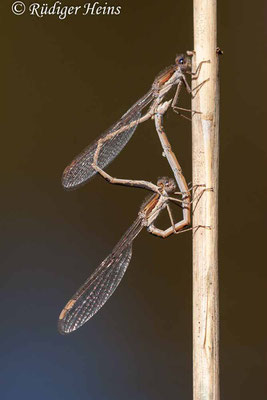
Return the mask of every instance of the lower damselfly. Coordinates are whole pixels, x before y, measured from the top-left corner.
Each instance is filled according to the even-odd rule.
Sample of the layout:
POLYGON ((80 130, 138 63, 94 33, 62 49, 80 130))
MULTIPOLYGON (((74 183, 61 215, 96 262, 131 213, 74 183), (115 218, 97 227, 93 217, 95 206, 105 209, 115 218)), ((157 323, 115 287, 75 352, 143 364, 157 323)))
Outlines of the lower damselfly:
MULTIPOLYGON (((154 192, 152 196, 146 201, 142 205, 136 220, 134 222, 121 238, 112 251, 97 268, 68 302, 60 314, 59 319, 58 326, 60 333, 65 334, 73 332, 89 320, 93 315, 97 313, 113 293, 119 284, 130 262, 132 254, 132 242, 145 226, 149 233, 165 238, 173 233, 179 233, 181 227, 179 223, 175 224, 172 215, 169 203, 184 204, 184 200, 177 198, 176 186, 175 181, 171 178, 163 177, 158 179, 157 185, 146 181, 121 180, 114 183, 124 184, 131 186, 143 188, 154 192), (165 207, 167 210, 171 221, 171 225, 168 229, 164 230, 155 227, 154 222, 165 207)), ((98 172, 106 173, 96 166, 98 172)))

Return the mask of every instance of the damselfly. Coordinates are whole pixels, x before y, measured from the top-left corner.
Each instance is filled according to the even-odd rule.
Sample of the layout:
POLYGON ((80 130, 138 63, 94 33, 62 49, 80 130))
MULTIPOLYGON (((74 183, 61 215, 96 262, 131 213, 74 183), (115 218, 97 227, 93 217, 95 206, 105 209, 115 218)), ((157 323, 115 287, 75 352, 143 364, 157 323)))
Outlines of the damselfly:
POLYGON ((202 63, 200 63, 195 73, 191 72, 191 56, 187 55, 178 55, 175 60, 175 64, 170 66, 161 72, 155 79, 150 90, 131 107, 117 122, 100 136, 97 140, 82 151, 63 172, 62 183, 65 189, 74 189, 86 183, 96 172, 92 165, 93 162, 102 169, 106 167, 120 152, 130 139, 139 124, 153 117, 158 106, 171 89, 176 86, 176 92, 172 101, 171 106, 173 110, 179 113, 179 110, 192 111, 177 107, 178 97, 183 84, 189 93, 193 93, 186 79, 185 73, 197 76, 200 70, 202 63), (151 103, 152 103, 146 113, 141 117, 142 110, 151 103))
POLYGON ((102 262, 94 272, 68 302, 60 314, 58 325, 60 333, 65 334, 69 333, 79 328, 93 316, 105 303, 114 292, 121 280, 130 262, 132 253, 132 242, 144 226, 151 233, 164 238, 177 231, 181 228, 179 224, 174 224, 169 202, 177 203, 184 202, 175 197, 176 185, 174 179, 164 177, 159 179, 156 185, 146 181, 133 181, 121 180, 120 184, 124 184, 132 186, 144 188, 154 192, 150 199, 143 204, 135 221, 122 237, 109 255, 102 262), (171 221, 171 227, 165 230, 162 230, 154 226, 154 222, 160 213, 166 207, 171 221))

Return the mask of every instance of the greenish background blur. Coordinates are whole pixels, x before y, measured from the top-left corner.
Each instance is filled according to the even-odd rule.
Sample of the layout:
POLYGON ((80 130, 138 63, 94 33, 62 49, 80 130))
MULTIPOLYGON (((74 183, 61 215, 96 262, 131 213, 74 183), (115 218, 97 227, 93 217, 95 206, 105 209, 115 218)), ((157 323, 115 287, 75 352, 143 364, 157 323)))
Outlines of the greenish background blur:
MULTIPOLYGON (((135 218, 146 193, 140 190, 109 185, 98 176, 78 191, 65 192, 61 185, 61 172, 76 154, 119 118, 150 86, 158 72, 173 62, 176 54, 192 48, 192 3, 186 0, 161 2, 136 0, 116 2, 123 7, 120 16, 71 16, 61 21, 56 16, 33 17, 26 13, 20 17, 11 13, 12 0, 0 4, 1 32, 1 76, 2 80, 1 131, 2 164, 1 171, 1 273, 0 308, 1 378, 0 399, 77 400, 127 399, 131 400, 192 399, 192 291, 191 234, 187 233, 164 240, 158 239, 143 231, 134 244, 134 255, 124 279, 113 297, 97 315, 79 331, 67 337, 58 335, 56 324, 59 312, 73 293, 110 251, 135 218)), ((218 45, 225 51, 220 60, 221 82, 220 163, 220 355, 222 399, 235 400, 264 399, 267 394, 264 358, 266 347, 266 251, 264 255, 266 211, 266 132, 264 128, 266 52, 264 44, 266 13, 265 2, 231 1, 218 2, 218 45)), ((139 127, 129 144, 107 170, 115 176, 156 181, 158 176, 170 174, 151 120, 139 127)), ((191 181, 191 144, 190 123, 169 112, 165 119, 167 133, 187 178, 191 181)), ((190 106, 190 99, 184 95, 181 100, 185 106, 190 106)), ((85 4, 74 0, 63 4, 85 4)), ((163 217, 161 225, 168 224, 163 217)))

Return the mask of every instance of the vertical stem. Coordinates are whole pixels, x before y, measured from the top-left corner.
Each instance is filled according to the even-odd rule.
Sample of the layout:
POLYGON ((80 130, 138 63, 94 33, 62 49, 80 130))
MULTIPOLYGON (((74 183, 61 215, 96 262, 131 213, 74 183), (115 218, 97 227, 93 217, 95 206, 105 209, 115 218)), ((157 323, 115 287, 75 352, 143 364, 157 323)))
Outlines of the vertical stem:
POLYGON ((194 88, 209 77, 209 81, 203 85, 192 102, 192 109, 200 110, 203 114, 196 114, 193 118, 192 126, 193 156, 193 185, 203 184, 214 191, 206 191, 203 195, 195 208, 193 218, 193 227, 196 228, 200 225, 210 227, 194 229, 193 242, 193 400, 219 400, 219 332, 218 287, 218 203, 219 129, 219 96, 218 73, 218 58, 216 52, 216 39, 217 35, 216 16, 216 0, 194 0, 194 44, 195 56, 193 62, 193 71, 202 60, 210 60, 210 63, 203 64, 198 79, 192 81, 194 88))

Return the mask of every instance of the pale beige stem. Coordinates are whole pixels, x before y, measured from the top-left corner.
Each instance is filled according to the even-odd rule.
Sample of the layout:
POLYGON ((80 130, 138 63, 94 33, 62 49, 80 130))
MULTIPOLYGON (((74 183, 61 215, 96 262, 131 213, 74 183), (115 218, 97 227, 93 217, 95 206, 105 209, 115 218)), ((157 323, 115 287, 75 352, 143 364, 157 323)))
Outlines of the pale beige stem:
POLYGON ((194 212, 193 221, 193 228, 200 225, 209 227, 212 229, 197 229, 193 236, 193 400, 219 400, 220 395, 219 386, 219 342, 218 265, 218 199, 219 121, 218 57, 216 53, 216 38, 217 34, 216 17, 216 0, 194 0, 194 46, 195 54, 193 62, 193 70, 202 60, 210 60, 210 63, 203 64, 199 78, 193 81, 193 87, 208 79, 192 102, 192 109, 199 111, 203 114, 195 114, 192 120, 193 140, 193 185, 205 184, 207 188, 213 188, 213 191, 206 191, 201 198, 194 212))

